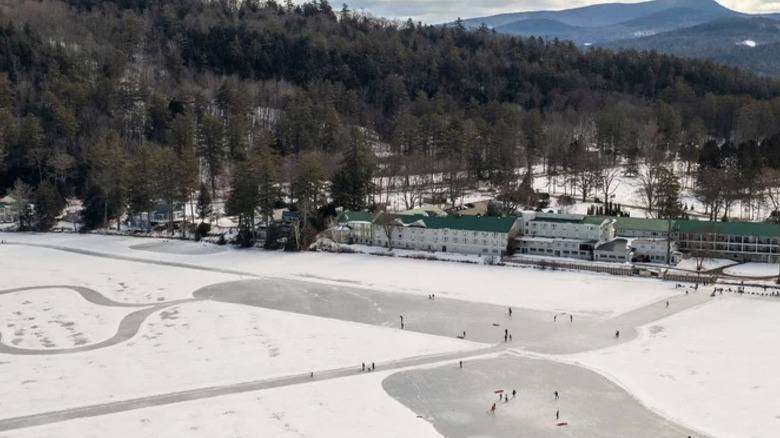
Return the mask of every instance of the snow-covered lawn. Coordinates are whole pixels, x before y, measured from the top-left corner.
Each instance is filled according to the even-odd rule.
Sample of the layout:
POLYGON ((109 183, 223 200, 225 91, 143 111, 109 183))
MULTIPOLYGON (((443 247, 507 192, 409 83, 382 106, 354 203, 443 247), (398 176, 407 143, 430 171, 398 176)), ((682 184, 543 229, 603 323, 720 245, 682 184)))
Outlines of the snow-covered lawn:
MULTIPOLYGON (((123 261, 71 253, 51 249, 13 245, 0 245, 0 256, 4 261, 0 266, 0 291, 19 287, 64 285, 88 287, 117 302, 134 303, 156 303, 192 297, 192 291, 209 284, 241 279, 234 275, 123 261)), ((31 235, 33 242, 45 244, 59 240, 72 242, 75 248, 88 249, 93 241, 114 239, 106 236, 94 236, 82 241, 79 235, 58 235, 52 234, 47 236, 31 235)), ((132 239, 133 244, 144 243, 146 239, 132 239)), ((147 252, 127 250, 143 257, 147 252)), ((21 236, 21 233, 7 236, 21 236)))
POLYGON ((313 370, 353 367, 358 368, 361 362, 374 361, 379 367, 384 362, 408 357, 474 349, 484 345, 466 341, 291 313, 209 301, 201 301, 173 306, 151 316, 137 335, 125 343, 85 353, 31 357, 27 356, 0 355, 0 417, 4 418, 189 389, 308 373, 313 370))
MULTIPOLYGON (((181 255, 132 250, 130 246, 137 244, 139 239, 124 237, 69 235, 40 236, 28 234, 8 234, 3 236, 7 241, 41 243, 87 249, 126 256, 235 270, 271 277, 301 278, 316 281, 333 281, 388 291, 426 295, 433 292, 443 297, 539 310, 558 311, 565 308, 572 313, 609 316, 626 312, 680 293, 670 284, 648 279, 570 272, 421 260, 354 254, 342 254, 307 252, 301 253, 270 252, 261 250, 240 250, 232 249, 209 255, 181 255)), ((190 274, 176 276, 185 280, 190 274)))
POLYGON ((779 269, 778 264, 766 263, 746 263, 734 266, 725 269, 724 273, 735 276, 752 277, 757 277, 774 276, 778 275, 779 269))
POLYGON ((662 415, 717 437, 741 437, 772 438, 778 436, 778 417, 780 413, 780 375, 777 371, 780 340, 777 336, 777 316, 780 311, 780 302, 742 297, 720 296, 712 302, 680 314, 674 315, 641 328, 638 339, 630 343, 598 351, 574 355, 569 358, 576 362, 600 371, 625 387, 641 401, 662 415))
POLYGON ((52 288, 0 295, 0 332, 3 336, 2 342, 7 345, 19 348, 34 349, 67 348, 92 344, 108 339, 116 333, 120 320, 134 309, 97 306, 85 300, 73 290, 52 288))
POLYGON ((332 437, 355 438, 368 436, 372 438, 395 438, 400 437, 433 438, 442 436, 426 421, 416 417, 414 413, 387 395, 382 388, 381 382, 388 374, 378 371, 344 379, 338 379, 248 393, 187 402, 161 407, 147 408, 93 418, 88 418, 10 432, 2 436, 10 438, 57 437, 101 438, 105 437, 132 438, 143 436, 207 438, 221 437, 242 438, 268 437, 289 438, 309 438, 332 437))
MULTIPOLYGON (((705 271, 733 265, 738 262, 728 259, 719 259, 707 258, 703 260, 702 269, 705 271)), ((686 259, 679 262, 676 266, 677 268, 695 271, 697 268, 697 259, 693 257, 686 259)))

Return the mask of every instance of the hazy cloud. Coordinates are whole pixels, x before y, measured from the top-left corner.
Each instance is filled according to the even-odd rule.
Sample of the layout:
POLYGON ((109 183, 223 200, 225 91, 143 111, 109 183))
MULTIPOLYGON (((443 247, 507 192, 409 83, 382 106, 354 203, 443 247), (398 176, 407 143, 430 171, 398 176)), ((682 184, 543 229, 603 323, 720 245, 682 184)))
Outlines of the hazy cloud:
MULTIPOLYGON (((432 24, 454 21, 457 17, 471 18, 504 13, 517 12, 533 10, 559 10, 599 3, 607 3, 602 1, 576 0, 484 0, 480 1, 468 0, 355 0, 346 2, 350 8, 358 11, 362 10, 375 16, 403 20, 410 18, 432 24)), ((729 8, 746 13, 763 13, 780 11, 780 1, 744 0, 722 0, 718 2, 729 8)), ((647 0, 623 0, 624 3, 634 3, 647 0)), ((341 4, 331 0, 331 3, 335 8, 341 4)))

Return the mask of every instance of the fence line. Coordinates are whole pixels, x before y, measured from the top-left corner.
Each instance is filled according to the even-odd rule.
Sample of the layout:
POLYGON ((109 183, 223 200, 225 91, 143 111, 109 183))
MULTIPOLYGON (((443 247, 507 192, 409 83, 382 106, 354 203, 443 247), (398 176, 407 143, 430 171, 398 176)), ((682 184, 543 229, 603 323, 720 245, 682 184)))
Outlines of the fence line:
POLYGON ((630 276, 634 275, 634 269, 629 267, 597 265, 575 263, 550 260, 538 260, 514 257, 510 258, 507 258, 507 261, 512 263, 532 265, 545 269, 558 269, 581 270, 617 275, 630 276))
POLYGON ((637 267, 595 265, 545 259, 541 260, 513 256, 506 259, 507 262, 535 266, 544 269, 562 269, 587 271, 625 276, 642 276, 652 278, 657 278, 666 281, 709 284, 713 283, 717 280, 718 276, 704 275, 697 276, 677 273, 665 273, 662 275, 652 275, 650 271, 646 269, 637 267))

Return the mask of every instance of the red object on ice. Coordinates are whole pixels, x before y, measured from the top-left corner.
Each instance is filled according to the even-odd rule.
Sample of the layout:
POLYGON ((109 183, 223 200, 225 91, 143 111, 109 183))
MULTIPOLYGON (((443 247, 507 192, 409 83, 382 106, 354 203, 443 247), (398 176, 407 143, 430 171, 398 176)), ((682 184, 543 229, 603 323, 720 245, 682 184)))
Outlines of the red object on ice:
POLYGON ((505 391, 502 389, 498 390, 495 390, 494 393, 502 393, 505 391))
POLYGON ((561 422, 556 424, 558 425, 556 426, 566 426, 569 424, 566 422, 561 422))
POLYGON ((494 326, 498 326, 501 324, 495 323, 491 324, 494 326))
POLYGON ((465 338, 461 335, 459 335, 455 337, 457 337, 457 339, 463 339, 465 338))

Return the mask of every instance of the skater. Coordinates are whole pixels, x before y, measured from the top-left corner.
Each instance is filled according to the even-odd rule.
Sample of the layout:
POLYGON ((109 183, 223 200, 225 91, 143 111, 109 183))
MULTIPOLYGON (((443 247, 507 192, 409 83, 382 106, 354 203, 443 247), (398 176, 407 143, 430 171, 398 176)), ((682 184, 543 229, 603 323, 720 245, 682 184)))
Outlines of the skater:
POLYGON ((496 403, 493 403, 493 404, 490 410, 491 414, 494 414, 496 410, 496 403))
POLYGON ((499 401, 503 400, 503 393, 499 393, 499 401))
POLYGON ((512 342, 512 336, 513 335, 509 334, 509 341, 512 342))
POLYGON ((404 318, 403 315, 400 315, 400 320, 402 324, 404 322, 404 318))
POLYGON ((557 315, 554 315, 554 322, 557 322, 557 315))
POLYGON ((669 301, 666 301, 666 308, 670 307, 669 306, 669 301))
POLYGON ((508 336, 506 333, 504 336, 504 342, 507 342, 508 338, 508 336))
POLYGON ((435 301, 435 294, 433 294, 431 296, 433 301, 434 299, 435 301))
POLYGON ((466 331, 463 331, 463 335, 462 335, 465 340, 466 337, 466 331))
POLYGON ((570 315, 570 323, 574 322, 573 321, 573 315, 570 315))
POLYGON ((314 376, 313 377, 313 372, 310 372, 310 377, 313 378, 314 376))
POLYGON ((505 329, 505 336, 508 336, 508 329, 505 329))
POLYGON ((400 327, 402 329, 404 329, 404 324, 405 323, 401 322, 400 327))
POLYGON ((556 400, 559 399, 559 394, 557 390, 555 391, 554 392, 554 397, 556 400))
POLYGON ((375 370, 375 365, 373 361, 371 364, 371 369, 374 370, 375 370))
POLYGON ((516 391, 517 390, 513 389, 512 394, 512 398, 515 398, 516 396, 516 391))
POLYGON ((510 306, 508 309, 508 313, 511 318, 512 315, 512 309, 510 306))
POLYGON ((555 414, 556 416, 556 420, 560 419, 559 418, 559 410, 556 410, 556 414, 555 414))
POLYGON ((365 371, 366 368, 365 363, 364 361, 362 364, 362 371, 365 371))
POLYGON ((461 359, 459 362, 459 368, 462 369, 463 367, 463 362, 461 359))
POLYGON ((615 333, 615 337, 618 338, 619 338, 620 334, 619 330, 618 329, 615 333))

